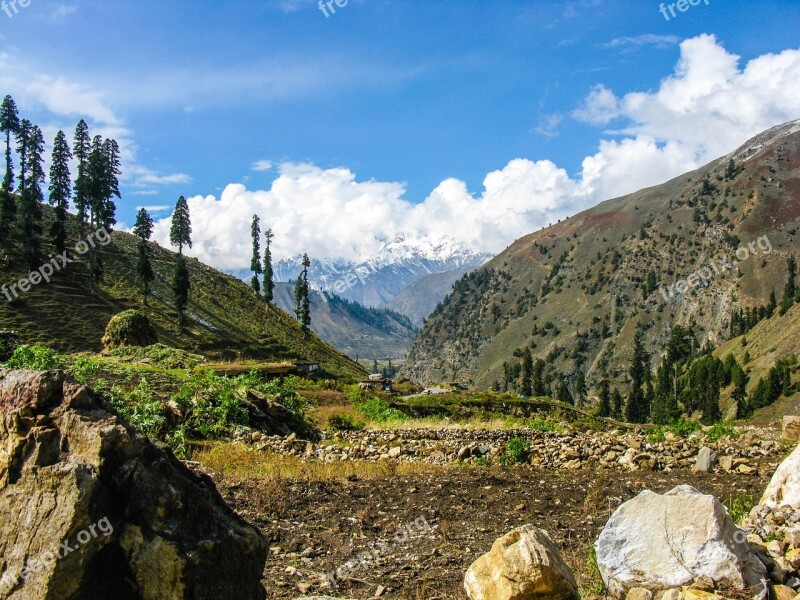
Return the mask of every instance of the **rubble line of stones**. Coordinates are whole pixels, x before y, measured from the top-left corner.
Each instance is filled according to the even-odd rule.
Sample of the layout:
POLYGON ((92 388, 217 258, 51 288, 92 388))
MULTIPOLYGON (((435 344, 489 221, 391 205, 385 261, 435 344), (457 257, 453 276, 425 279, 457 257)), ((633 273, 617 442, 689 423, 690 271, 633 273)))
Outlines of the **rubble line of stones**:
POLYGON ((359 460, 369 462, 392 460, 399 462, 437 464, 460 463, 472 464, 496 460, 504 454, 506 443, 513 438, 519 437, 530 441, 530 450, 527 462, 537 467, 574 469, 589 468, 665 470, 695 468, 702 448, 710 448, 723 470, 748 474, 755 471, 754 463, 764 458, 779 457, 785 452, 780 442, 768 438, 772 432, 752 428, 743 434, 705 445, 702 437, 679 438, 652 444, 645 433, 617 435, 613 432, 567 433, 554 433, 525 430, 470 431, 458 430, 401 430, 370 432, 340 432, 316 444, 295 437, 265 436, 257 432, 243 434, 239 439, 261 451, 324 462, 359 460))

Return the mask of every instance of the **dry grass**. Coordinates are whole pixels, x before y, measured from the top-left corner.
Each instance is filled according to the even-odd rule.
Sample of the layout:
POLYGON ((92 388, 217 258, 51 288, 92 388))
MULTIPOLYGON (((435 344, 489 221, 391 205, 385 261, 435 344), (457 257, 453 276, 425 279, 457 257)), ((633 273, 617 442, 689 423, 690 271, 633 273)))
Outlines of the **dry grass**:
POLYGON ((243 480, 259 480, 328 481, 342 481, 355 477, 360 479, 377 480, 403 476, 424 474, 435 475, 445 470, 463 468, 457 465, 437 465, 414 463, 399 463, 392 461, 369 462, 358 460, 337 461, 329 463, 305 460, 298 457, 273 454, 257 450, 240 443, 226 443, 207 444, 195 451, 192 459, 228 478, 243 480))

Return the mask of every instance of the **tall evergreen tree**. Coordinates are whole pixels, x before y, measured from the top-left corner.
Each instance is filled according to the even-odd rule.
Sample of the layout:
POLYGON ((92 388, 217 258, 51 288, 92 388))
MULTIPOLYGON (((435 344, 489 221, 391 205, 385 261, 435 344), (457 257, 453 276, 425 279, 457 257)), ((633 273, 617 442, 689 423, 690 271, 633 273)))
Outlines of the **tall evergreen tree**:
POLYGON ((145 208, 141 208, 138 213, 135 224, 133 228, 133 232, 139 239, 138 257, 137 266, 137 276, 142 287, 143 305, 146 307, 151 283, 155 278, 150 258, 150 249, 147 243, 152 234, 153 228, 153 221, 145 208))
POLYGON ((612 417, 611 394, 610 382, 606 379, 602 379, 598 385, 597 390, 599 399, 598 410, 598 416, 603 417, 612 417))
POLYGON ((188 305, 189 294, 191 285, 189 272, 183 255, 179 254, 176 260, 172 283, 173 293, 175 297, 175 304, 178 315, 178 319, 179 331, 183 331, 185 324, 185 311, 188 305))
POLYGON ((274 273, 272 263, 272 259, 271 246, 274 235, 271 228, 265 232, 265 250, 263 267, 264 283, 264 295, 267 303, 271 303, 274 298, 274 273))
POLYGON ((120 150, 117 142, 112 139, 105 139, 102 147, 103 159, 102 163, 104 168, 101 174, 101 186, 102 196, 98 208, 99 222, 107 229, 116 224, 116 204, 113 198, 121 198, 119 187, 119 176, 121 172, 120 150))
POLYGON ((138 212, 132 233, 142 241, 147 241, 151 238, 154 227, 154 223, 152 218, 144 207, 141 207, 138 212))
POLYGON ((577 407, 582 409, 584 407, 588 391, 585 376, 582 370, 579 370, 576 377, 575 390, 575 394, 574 394, 577 407))
POLYGON ((308 269, 310 266, 310 260, 307 254, 304 254, 302 261, 303 270, 297 280, 295 286, 295 313, 299 322, 301 323, 304 333, 307 332, 311 322, 309 296, 308 269))
POLYGON ((74 186, 74 197, 73 199, 76 210, 76 217, 81 225, 85 223, 88 217, 88 213, 90 206, 90 192, 89 188, 90 182, 88 167, 89 158, 92 150, 92 144, 89 132, 88 126, 84 120, 80 120, 76 128, 73 141, 73 156, 77 162, 77 175, 74 186))
POLYGON ((545 363, 543 359, 538 358, 534 361, 532 378, 531 382, 532 394, 536 396, 546 396, 548 395, 544 378, 545 363))
POLYGON ((58 131, 54 142, 50 172, 49 203, 55 207, 55 218, 50 231, 57 253, 63 253, 66 248, 66 224, 67 212, 72 192, 72 186, 69 168, 69 162, 72 156, 69 144, 63 131, 58 131))
POLYGON ((0 195, 0 245, 6 240, 11 230, 16 210, 16 202, 13 195, 14 189, 14 176, 11 141, 11 137, 16 136, 19 130, 20 122, 17 108, 12 96, 6 96, 0 107, 0 130, 6 134, 6 167, 0 195))
POLYGON ((742 419, 749 416, 749 410, 747 404, 747 393, 746 389, 749 382, 749 377, 741 367, 737 373, 738 377, 734 377, 735 387, 731 397, 736 401, 737 411, 737 418, 742 419))
POLYGON ((30 268, 36 268, 40 261, 40 252, 42 227, 41 223, 42 215, 41 205, 45 199, 41 187, 46 178, 43 164, 44 144, 43 134, 38 126, 32 125, 27 121, 23 119, 18 137, 21 166, 20 205, 20 225, 23 248, 23 253, 30 268))
POLYGON ((618 389, 614 388, 612 395, 612 416, 615 420, 620 421, 622 420, 623 416, 624 400, 622 395, 618 389))
POLYGON ((260 283, 259 276, 263 273, 263 269, 261 261, 260 246, 260 239, 261 235, 260 222, 258 215, 253 215, 251 227, 252 247, 251 270, 253 272, 252 283, 253 288, 258 294, 260 291, 260 283))
POLYGON ((528 397, 532 395, 533 361, 530 349, 526 347, 523 352, 522 375, 522 381, 520 389, 520 393, 525 396, 528 397))
POLYGON ((632 381, 626 409, 626 418, 629 423, 646 423, 650 416, 650 409, 645 391, 645 385, 650 378, 649 365, 649 357, 644 345, 644 333, 640 328, 636 333, 634 339, 634 348, 632 362, 629 372, 632 381))
POLYGON ((183 246, 185 245, 191 248, 192 244, 191 236, 192 232, 188 203, 182 195, 177 202, 171 221, 170 240, 171 244, 179 247, 179 254, 182 254, 183 246))

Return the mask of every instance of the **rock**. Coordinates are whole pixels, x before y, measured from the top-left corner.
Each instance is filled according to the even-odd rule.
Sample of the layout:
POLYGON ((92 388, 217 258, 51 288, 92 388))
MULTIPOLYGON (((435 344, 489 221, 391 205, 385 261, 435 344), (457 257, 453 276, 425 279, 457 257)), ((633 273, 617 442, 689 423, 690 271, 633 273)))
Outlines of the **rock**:
POLYGON ((800 416, 784 416, 782 423, 782 435, 783 439, 794 442, 800 441, 800 416))
POLYGON ((767 570, 745 543, 738 543, 737 539, 744 535, 736 526, 724 506, 712 496, 704 495, 689 486, 680 486, 663 495, 647 490, 620 506, 607 523, 595 544, 597 560, 601 575, 609 591, 617 598, 623 598, 630 589, 637 587, 653 589, 675 588, 691 584, 700 576, 706 575, 716 584, 740 590, 761 585, 767 570))
POLYGON ((402 448, 400 447, 391 447, 388 452, 388 456, 391 458, 397 458, 401 456, 402 452, 402 448))
POLYGON ((563 600, 576 600, 580 598, 577 585, 571 572, 564 562, 559 551, 546 532, 531 525, 526 525, 512 531, 495 541, 490 551, 476 560, 466 572, 464 584, 468 597, 472 600, 529 600, 540 599, 563 600))
POLYGON ((774 474, 761 499, 760 504, 767 508, 774 510, 788 504, 796 509, 800 508, 800 444, 792 453, 783 461, 774 474))
POLYGON ((106 350, 127 346, 149 346, 158 343, 158 335, 144 312, 134 309, 129 309, 118 314, 111 318, 106 328, 105 333, 101 341, 106 350))
POLYGON ((683 597, 681 591, 677 589, 671 589, 659 593, 657 596, 657 600, 682 600, 683 597))
POLYGON ((628 593, 625 600, 653 600, 653 593, 649 590, 642 588, 632 588, 628 593))
POLYGON ((708 447, 702 447, 699 452, 694 467, 691 469, 696 472, 701 472, 708 473, 712 472, 717 462, 716 454, 708 447))
POLYGON ((793 589, 787 586, 783 585, 774 585, 770 587, 770 598, 773 600, 794 600, 797 594, 793 589))
POLYGON ((721 597, 713 593, 701 590, 693 589, 686 589, 683 593, 683 600, 713 600, 718 599, 721 597))
POLYGON ((267 548, 265 540, 225 504, 209 477, 195 474, 178 461, 166 446, 150 441, 110 411, 109 406, 88 389, 70 381, 58 372, 0 371, 0 514, 13 517, 0 519, 0 572, 5 573, 0 589, 0 598, 23 598, 27 600, 117 598, 211 600, 222 598, 263 599, 266 593, 261 583, 267 548))

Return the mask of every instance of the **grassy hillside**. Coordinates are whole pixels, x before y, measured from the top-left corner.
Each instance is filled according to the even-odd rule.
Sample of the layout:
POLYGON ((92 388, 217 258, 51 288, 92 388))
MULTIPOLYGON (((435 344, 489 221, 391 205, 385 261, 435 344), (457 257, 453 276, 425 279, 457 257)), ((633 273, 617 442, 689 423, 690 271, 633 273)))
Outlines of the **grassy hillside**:
POLYGON ((655 187, 604 203, 521 239, 485 266, 456 283, 454 290, 425 324, 409 354, 405 374, 424 383, 457 379, 482 387, 504 379, 504 363, 520 364, 514 352, 527 347, 573 386, 579 369, 586 373, 591 387, 602 375, 625 385, 635 329, 643 326, 654 366, 674 325, 693 326, 700 344, 708 340, 716 346, 731 337, 732 309, 765 305, 773 289, 780 299, 786 279, 786 256, 800 253, 800 132, 800 121, 767 131, 730 155, 655 187), (672 285, 723 259, 734 266, 711 275, 708 286, 664 297, 658 288, 672 285), (735 252, 754 244, 746 260, 736 260, 735 252), (731 158, 737 169, 728 172, 731 158))
MULTIPOLYGON (((364 372, 359 366, 312 333, 305 335, 294 319, 274 306, 268 306, 243 282, 192 259, 187 259, 192 284, 185 331, 179 332, 170 287, 176 254, 151 243, 153 267, 156 275, 149 304, 144 310, 154 325, 162 343, 223 359, 250 358, 273 360, 304 358, 318 362, 332 375, 353 378, 363 377, 364 372)), ((55 274, 49 284, 43 282, 10 303, 0 295, 0 330, 16 330, 25 343, 42 342, 61 352, 100 351, 102 347, 100 340, 110 318, 122 310, 141 306, 141 297, 136 279, 137 239, 128 234, 114 231, 110 243, 99 251, 105 273, 100 282, 94 282, 85 255, 55 274)), ((13 236, 11 240, 5 240, 0 255, 0 283, 16 282, 28 273, 19 253, 19 239, 13 236)), ((80 237, 75 224, 71 222, 68 248, 71 256, 77 256, 73 249, 80 237)), ((45 206, 44 231, 48 231, 52 212, 45 206)), ((48 241, 42 249, 43 262, 54 250, 48 241)))

